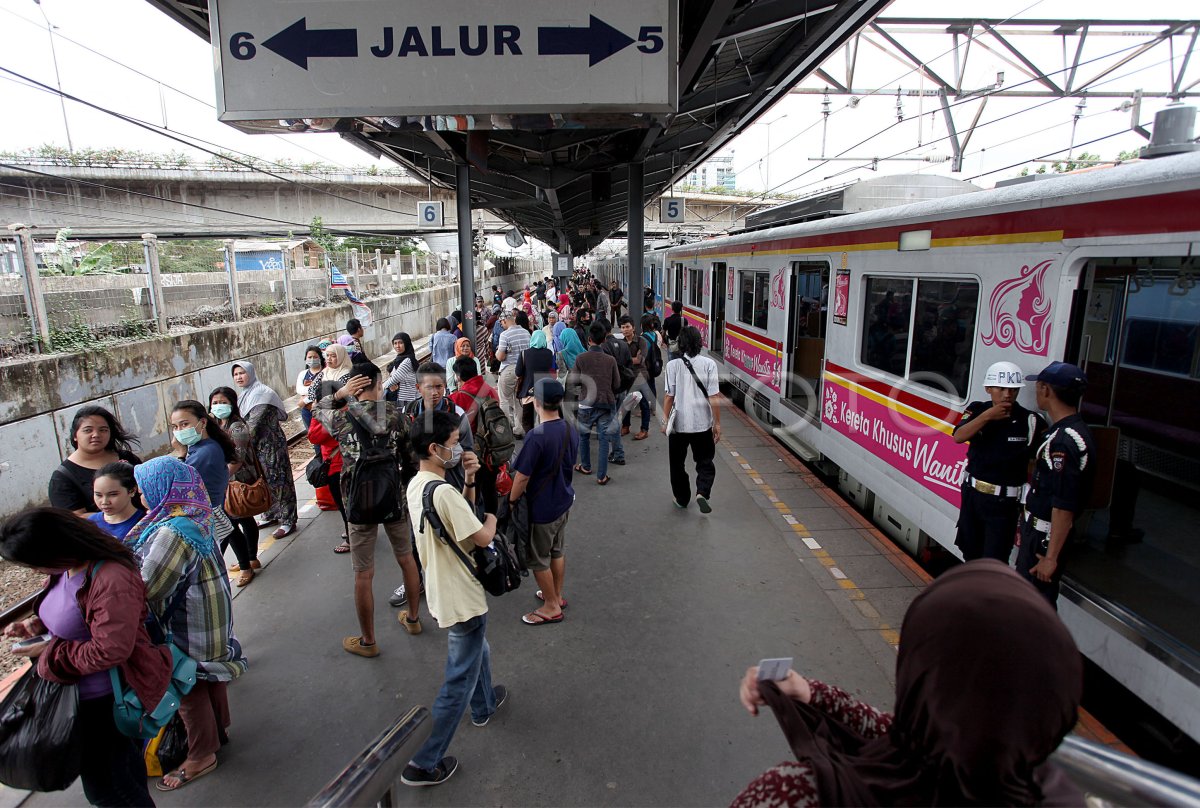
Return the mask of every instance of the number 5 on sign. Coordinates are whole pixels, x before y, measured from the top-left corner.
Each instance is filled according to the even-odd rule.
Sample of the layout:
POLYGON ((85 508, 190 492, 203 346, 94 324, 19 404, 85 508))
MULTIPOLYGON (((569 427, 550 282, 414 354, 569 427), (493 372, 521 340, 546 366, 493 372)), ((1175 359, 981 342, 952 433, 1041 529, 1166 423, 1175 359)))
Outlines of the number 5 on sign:
POLYGON ((444 216, 443 203, 438 201, 423 201, 418 203, 418 221, 417 223, 419 227, 435 227, 439 228, 444 226, 444 216))
POLYGON ((660 200, 660 223, 682 223, 685 219, 685 200, 674 198, 665 198, 660 200))

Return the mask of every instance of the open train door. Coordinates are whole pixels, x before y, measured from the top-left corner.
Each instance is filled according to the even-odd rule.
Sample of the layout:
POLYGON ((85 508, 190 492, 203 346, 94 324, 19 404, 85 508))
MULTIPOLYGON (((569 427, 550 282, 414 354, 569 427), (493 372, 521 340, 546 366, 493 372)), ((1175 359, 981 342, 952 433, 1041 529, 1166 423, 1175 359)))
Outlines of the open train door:
POLYGON ((732 281, 732 277, 727 277, 727 264, 723 262, 714 262, 711 267, 710 288, 710 305, 709 352, 719 358, 724 356, 724 341, 727 288, 732 281))
POLYGON ((786 303, 788 314, 788 352, 782 399, 785 404, 815 423, 820 424, 821 376, 825 355, 830 267, 827 262, 796 262, 791 264, 788 298, 786 303))

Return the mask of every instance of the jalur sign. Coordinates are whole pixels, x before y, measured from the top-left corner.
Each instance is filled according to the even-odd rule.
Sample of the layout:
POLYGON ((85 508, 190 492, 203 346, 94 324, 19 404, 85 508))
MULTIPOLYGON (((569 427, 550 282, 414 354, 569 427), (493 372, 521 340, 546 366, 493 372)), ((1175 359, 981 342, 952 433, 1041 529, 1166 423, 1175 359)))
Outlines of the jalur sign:
POLYGON ((214 50, 217 55, 219 115, 225 121, 357 116, 577 112, 667 112, 676 108, 676 0, 509 0, 484 4, 473 0, 440 0, 436 3, 383 0, 329 0, 325 2, 246 2, 242 0, 210 0, 214 50))

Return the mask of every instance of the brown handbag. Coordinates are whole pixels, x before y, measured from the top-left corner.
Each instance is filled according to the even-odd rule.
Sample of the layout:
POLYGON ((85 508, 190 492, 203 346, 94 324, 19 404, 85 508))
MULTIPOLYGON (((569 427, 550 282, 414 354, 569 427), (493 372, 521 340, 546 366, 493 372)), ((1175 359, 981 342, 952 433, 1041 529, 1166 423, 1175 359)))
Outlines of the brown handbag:
POLYGON ((257 480, 252 484, 242 483, 232 479, 228 483, 224 509, 227 515, 233 519, 249 518, 264 513, 269 510, 272 504, 270 489, 263 469, 257 457, 257 453, 253 453, 254 463, 258 476, 257 480))

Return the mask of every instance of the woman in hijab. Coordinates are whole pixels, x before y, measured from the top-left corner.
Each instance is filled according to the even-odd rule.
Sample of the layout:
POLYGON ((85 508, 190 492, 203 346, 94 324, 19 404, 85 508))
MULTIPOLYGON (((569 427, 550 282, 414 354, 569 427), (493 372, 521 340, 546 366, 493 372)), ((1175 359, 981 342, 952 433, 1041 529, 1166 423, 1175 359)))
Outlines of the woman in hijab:
POLYGON ((404 404, 417 398, 416 382, 417 356, 408 332, 399 332, 394 335, 392 342, 395 352, 395 357, 386 367, 389 374, 385 383, 386 399, 393 402, 404 404))
POLYGON ((161 791, 173 791, 217 768, 216 752, 226 738, 225 731, 230 723, 226 684, 246 671, 247 662, 234 635, 229 580, 215 544, 213 512, 199 472, 173 457, 159 457, 135 468, 135 478, 149 512, 125 537, 140 566, 147 604, 179 649, 197 662, 197 682, 191 691, 181 699, 180 715, 187 731, 189 753, 178 769, 165 775, 156 787, 161 791))
POLYGON ((897 662, 895 711, 890 715, 858 702, 838 688, 790 672, 782 682, 757 682, 757 668, 750 668, 741 684, 740 700, 753 716, 763 704, 773 709, 797 759, 760 774, 734 801, 733 806, 794 805, 1084 805, 1083 794, 1047 759, 1075 724, 1082 693, 1082 665, 1076 645, 1052 608, 1005 563, 979 559, 945 573, 913 601, 904 619, 897 662))
POLYGON ((558 311, 560 318, 564 320, 570 316, 571 310, 571 298, 569 294, 565 292, 559 294, 558 299, 558 311))
POLYGON ((576 330, 570 327, 564 327, 559 334, 559 342, 561 346, 560 359, 558 364, 560 380, 565 379, 566 373, 573 369, 576 358, 586 350, 576 330))
MULTIPOLYGON (((272 504, 259 525, 264 526, 277 522, 279 526, 272 535, 279 540, 293 532, 297 523, 297 500, 286 439, 280 424, 288 419, 286 407, 276 392, 258 379, 253 364, 246 360, 233 364, 232 375, 239 392, 239 408, 251 433, 255 452, 263 468, 271 490, 272 504)), ((344 359, 345 348, 331 344, 326 353, 340 350, 344 359)), ((313 389, 324 382, 314 382, 313 389)))
POLYGON ((455 343, 453 356, 450 363, 447 367, 447 373, 448 391, 454 391, 457 387, 457 377, 453 368, 458 359, 463 358, 469 358, 475 361, 477 373, 482 373, 482 367, 473 350, 470 339, 466 337, 461 337, 455 343))
POLYGON ((533 402, 535 385, 542 380, 556 378, 554 353, 548 348, 545 332, 539 329, 533 332, 530 339, 530 347, 524 350, 518 358, 516 369, 518 398, 522 403, 522 413, 521 418, 523 431, 528 433, 536 426, 533 402))

